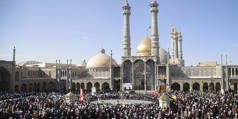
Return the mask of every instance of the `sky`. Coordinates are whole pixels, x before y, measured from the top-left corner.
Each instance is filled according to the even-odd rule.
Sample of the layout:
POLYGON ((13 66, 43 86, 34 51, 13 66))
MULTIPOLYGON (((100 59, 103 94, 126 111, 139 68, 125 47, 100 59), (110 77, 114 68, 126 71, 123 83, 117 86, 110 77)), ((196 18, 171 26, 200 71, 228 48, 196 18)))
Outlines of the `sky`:
MULTIPOLYGON (((54 62, 58 58, 65 64, 67 59, 72 59, 74 64, 80 64, 84 59, 88 60, 99 53, 101 48, 105 49, 108 55, 112 49, 114 59, 121 65, 123 30, 123 22, 122 7, 126 0, 0 0, 0 60, 12 60, 12 52, 14 45, 16 48, 16 59, 17 63, 22 61, 33 60, 45 62, 54 62)), ((238 0, 158 0, 159 8, 158 23, 160 47, 166 49, 171 48, 171 42, 170 35, 172 27, 176 25, 177 31, 182 32, 183 40, 183 54, 186 66, 195 65, 199 62, 206 61, 216 61, 220 64, 220 55, 228 54, 228 64, 238 64, 238 0)), ((131 29, 131 49, 132 55, 136 56, 136 47, 140 41, 144 39, 146 35, 146 28, 151 25, 151 16, 149 3, 153 0, 128 0, 131 7, 130 25, 131 29)))

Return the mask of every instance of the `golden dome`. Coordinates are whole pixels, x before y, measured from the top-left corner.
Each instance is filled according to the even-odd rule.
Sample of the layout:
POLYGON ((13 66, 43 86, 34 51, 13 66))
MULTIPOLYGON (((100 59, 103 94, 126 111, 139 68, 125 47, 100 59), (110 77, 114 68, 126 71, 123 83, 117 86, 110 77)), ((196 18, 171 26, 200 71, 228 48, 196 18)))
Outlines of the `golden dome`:
POLYGON ((137 55, 140 56, 147 56, 151 55, 151 41, 147 36, 145 39, 140 42, 136 49, 137 55))
MULTIPOLYGON (((87 68, 92 68, 105 67, 109 67, 110 65, 110 56, 106 54, 105 55, 105 50, 103 49, 102 48, 101 53, 98 54, 90 59, 87 64, 87 68)), ((117 66, 117 65, 116 61, 112 58, 112 64, 113 66, 117 66)))

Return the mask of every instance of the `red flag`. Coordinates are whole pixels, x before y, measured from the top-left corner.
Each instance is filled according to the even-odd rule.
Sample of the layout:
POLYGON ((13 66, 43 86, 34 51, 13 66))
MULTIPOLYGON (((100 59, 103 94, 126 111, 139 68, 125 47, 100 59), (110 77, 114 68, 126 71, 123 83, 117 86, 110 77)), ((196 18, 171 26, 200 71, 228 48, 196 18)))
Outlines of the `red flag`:
POLYGON ((80 89, 80 96, 78 100, 79 102, 83 102, 85 99, 83 91, 83 89, 80 89))
POLYGON ((153 95, 158 96, 158 93, 156 92, 152 92, 153 95))

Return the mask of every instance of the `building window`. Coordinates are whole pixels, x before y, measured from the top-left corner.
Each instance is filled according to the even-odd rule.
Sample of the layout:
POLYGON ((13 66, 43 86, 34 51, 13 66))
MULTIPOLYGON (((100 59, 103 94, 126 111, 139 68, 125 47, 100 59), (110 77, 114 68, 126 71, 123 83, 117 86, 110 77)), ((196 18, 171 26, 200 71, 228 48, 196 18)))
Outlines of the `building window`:
POLYGON ((49 77, 51 77, 51 71, 49 71, 49 77))
POLYGON ((16 81, 19 81, 20 75, 19 77, 19 72, 16 72, 16 81))

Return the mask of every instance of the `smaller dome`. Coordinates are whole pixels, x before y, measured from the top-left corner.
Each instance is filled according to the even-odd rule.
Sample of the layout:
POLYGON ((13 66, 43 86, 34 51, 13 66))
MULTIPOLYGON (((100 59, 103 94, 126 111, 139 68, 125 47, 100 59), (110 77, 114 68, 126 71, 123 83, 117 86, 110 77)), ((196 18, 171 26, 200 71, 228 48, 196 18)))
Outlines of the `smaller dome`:
POLYGON ((160 96, 159 100, 164 101, 169 101, 170 100, 168 95, 164 94, 161 96, 160 96))
MULTIPOLYGON (((90 59, 87 64, 87 68, 96 68, 105 67, 109 67, 110 65, 110 61, 111 57, 109 55, 105 54, 105 49, 101 49, 101 53, 100 53, 95 56, 91 58, 90 59)), ((112 58, 112 65, 114 66, 118 66, 115 60, 112 58)))
POLYGON ((79 66, 82 67, 86 67, 87 65, 86 60, 83 60, 80 64, 79 66))
POLYGON ((151 54, 151 41, 147 36, 145 39, 140 42, 136 49, 136 52, 138 56, 150 56, 151 54))
POLYGON ((75 95, 71 92, 70 92, 66 94, 66 97, 74 97, 75 95))
POLYGON ((23 66, 32 65, 42 64, 42 62, 36 61, 25 61, 18 63, 19 66, 23 66))

